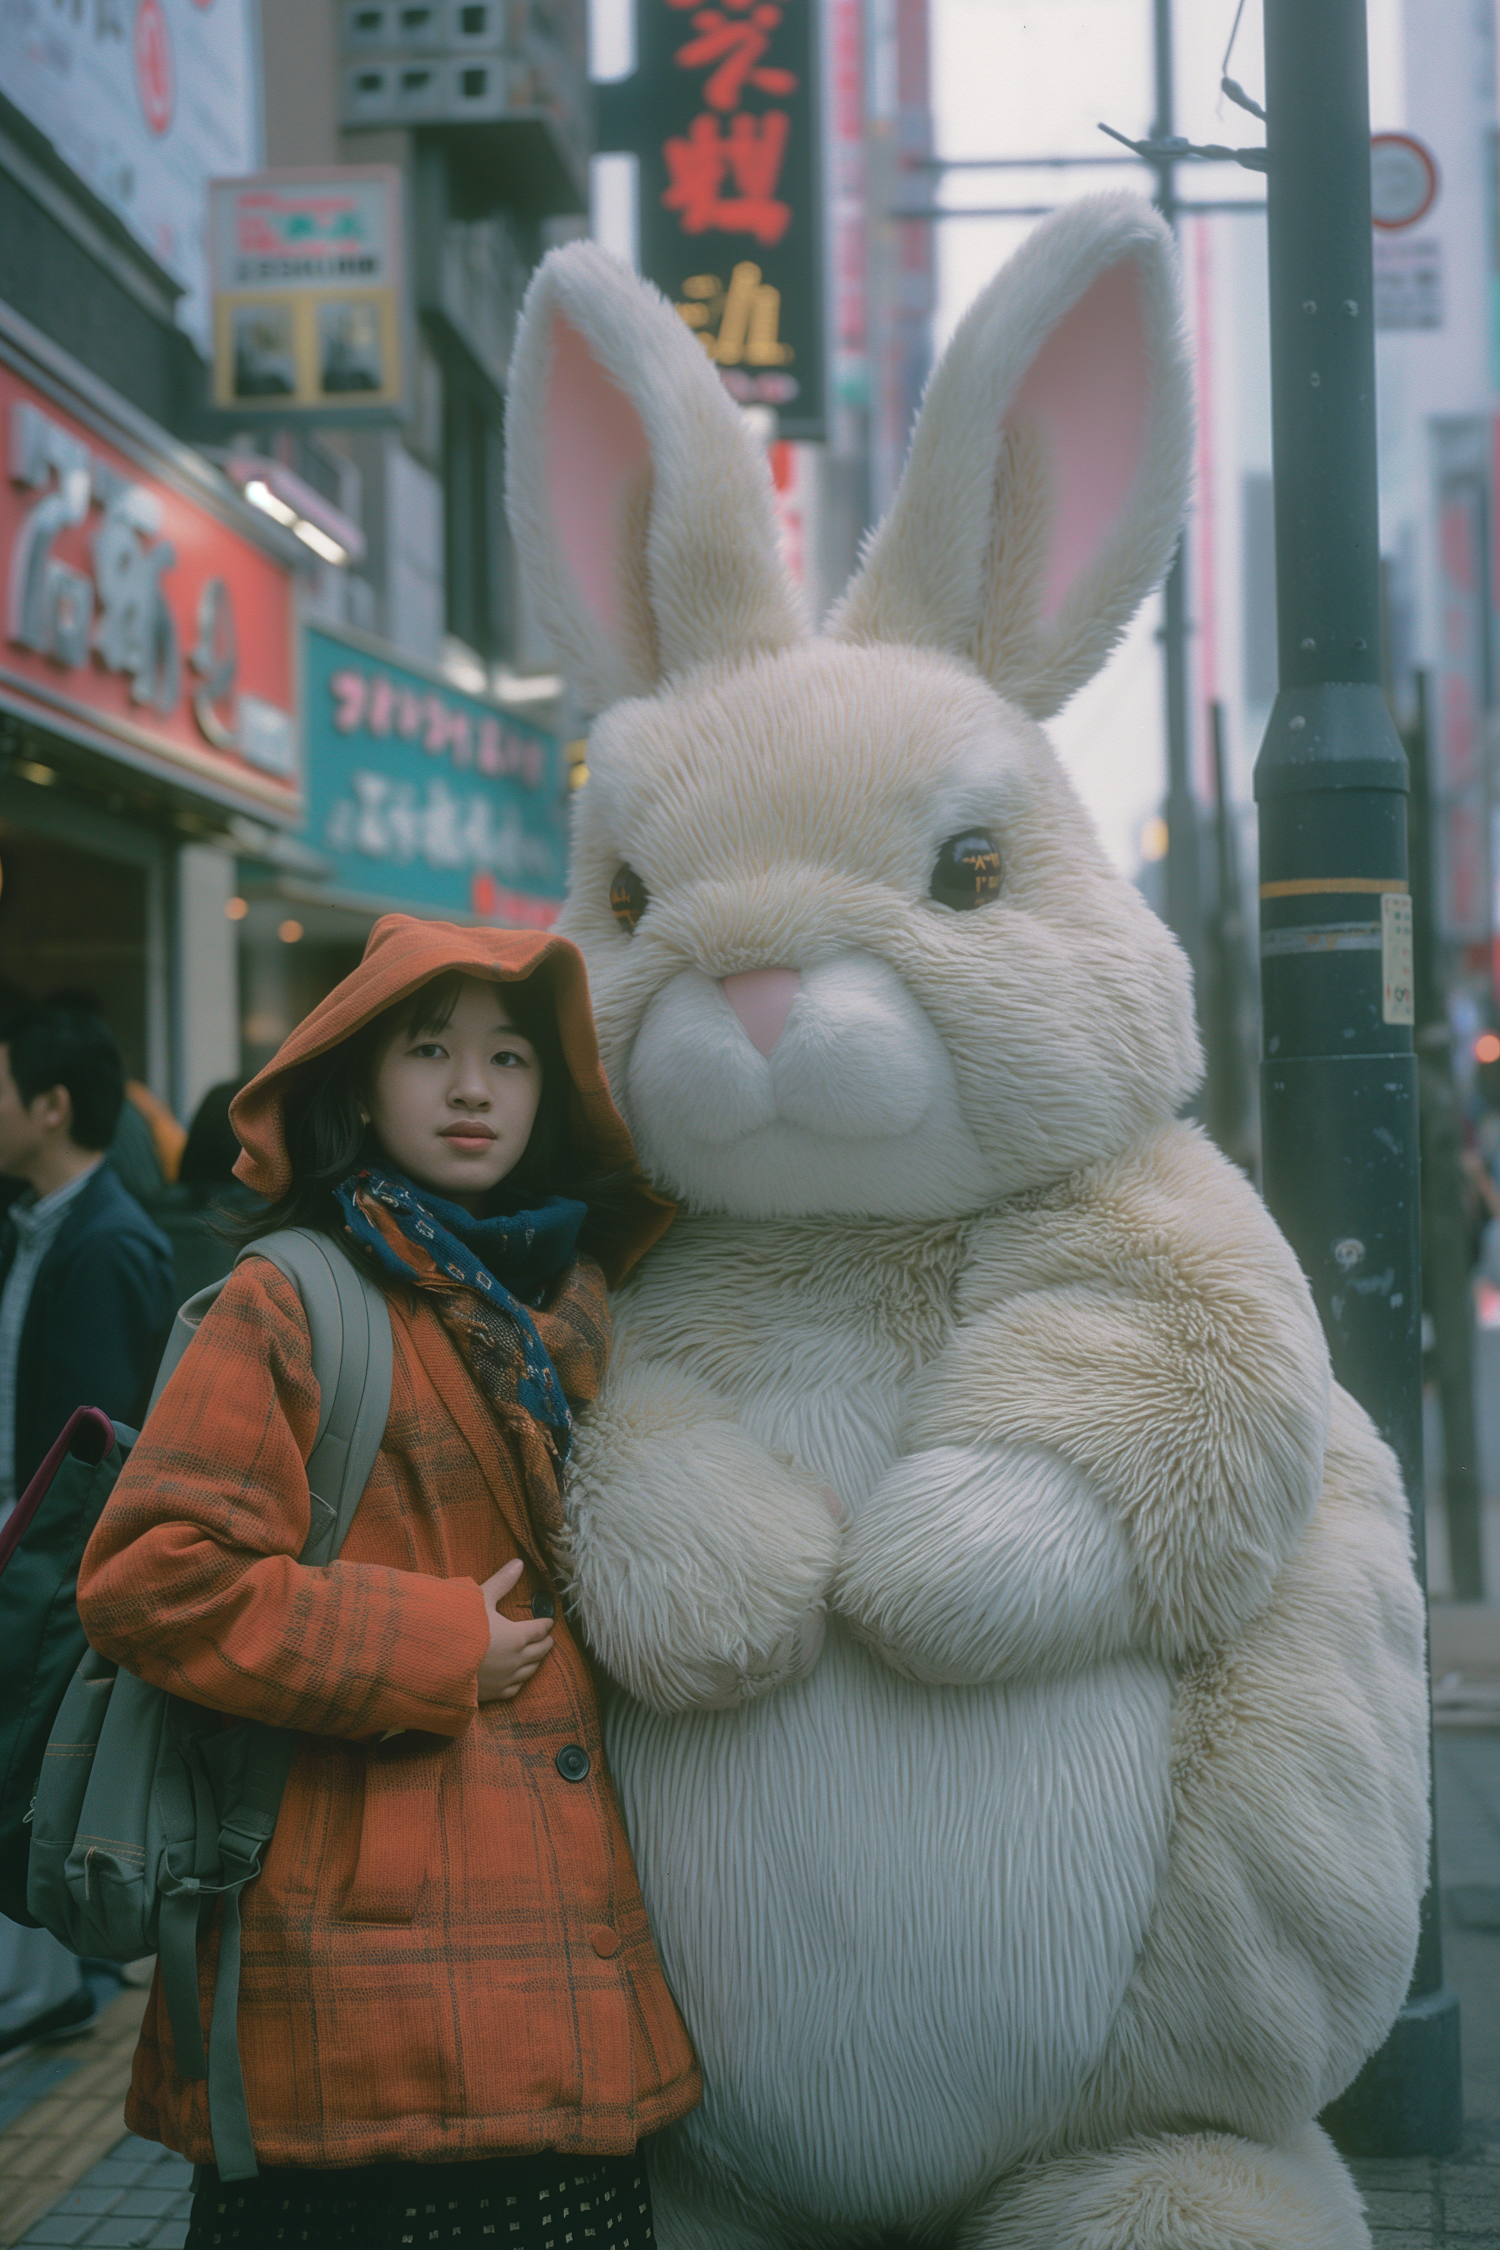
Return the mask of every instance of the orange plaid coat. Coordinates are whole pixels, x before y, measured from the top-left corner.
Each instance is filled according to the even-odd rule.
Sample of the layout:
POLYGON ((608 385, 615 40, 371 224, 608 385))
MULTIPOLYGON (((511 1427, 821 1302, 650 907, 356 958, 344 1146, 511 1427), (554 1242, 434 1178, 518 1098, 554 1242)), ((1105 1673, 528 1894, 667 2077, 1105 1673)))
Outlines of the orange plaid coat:
MULTIPOLYGON (((556 1518, 556 1482, 542 1434, 518 1408, 498 1420, 429 1302, 393 1302, 394 1386, 384 1446, 339 1560, 317 1571, 297 1564, 310 1519, 305 1468, 319 1405, 297 1293, 264 1261, 237 1268, 170 1383, 106 1509, 79 1573, 79 1608, 93 1645, 147 1679, 223 1712, 305 1731, 262 1874, 245 1896, 239 2035, 256 2150, 266 2163, 328 2166, 538 2150, 619 2154, 693 2107, 701 2090, 694 2058, 656 1958, 618 1804, 604 1768, 594 1683, 561 1612, 552 1655, 515 1700, 476 1706, 476 1674, 489 1638, 478 1584, 519 1553, 528 1564, 505 1609, 529 1616, 541 1547, 534 1524, 556 1518), (588 1755, 584 1779, 565 1779, 557 1754, 570 1744, 588 1755)), ((199 2161, 212 2160, 205 2084, 181 2078, 158 1985, 149 2001, 125 2117, 132 2128, 199 2161)), ((593 1396, 607 1355, 607 1314, 599 1269, 581 1259, 538 1324, 571 1399, 593 1396)), ((204 2029, 213 1998, 213 1944, 201 1947, 204 2029)))

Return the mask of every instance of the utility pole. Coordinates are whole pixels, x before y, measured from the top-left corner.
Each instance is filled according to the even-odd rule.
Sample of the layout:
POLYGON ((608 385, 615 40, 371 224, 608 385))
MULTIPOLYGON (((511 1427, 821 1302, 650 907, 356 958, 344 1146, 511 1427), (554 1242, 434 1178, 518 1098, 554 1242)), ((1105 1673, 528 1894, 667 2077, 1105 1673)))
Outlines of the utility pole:
MULTIPOLYGON (((1421 1429, 1419 1131, 1407 847, 1407 763, 1381 690, 1366 0, 1264 0, 1279 689, 1255 773, 1259 809, 1264 1053, 1262 1084, 1265 1196, 1309 1277, 1338 1378, 1370 1414, 1398 1455, 1412 1512, 1416 1559, 1425 1579, 1421 1429)), ((1444 2155, 1462 2131, 1457 1999, 1444 1983, 1433 1859, 1412 1991, 1385 2045, 1325 2117, 1333 2136, 1348 2153, 1444 2155)))
MULTIPOLYGON (((1192 785, 1187 683, 1187 560, 1185 531, 1179 540, 1164 586, 1161 631, 1168 777, 1165 917, 1187 956, 1192 969, 1201 1027, 1204 967, 1201 886, 1201 843, 1198 808, 1192 785)), ((1155 205, 1175 237, 1178 220, 1176 173, 1172 0, 1153 0, 1153 35, 1155 114, 1149 144, 1161 153, 1152 159, 1156 177, 1155 205)))

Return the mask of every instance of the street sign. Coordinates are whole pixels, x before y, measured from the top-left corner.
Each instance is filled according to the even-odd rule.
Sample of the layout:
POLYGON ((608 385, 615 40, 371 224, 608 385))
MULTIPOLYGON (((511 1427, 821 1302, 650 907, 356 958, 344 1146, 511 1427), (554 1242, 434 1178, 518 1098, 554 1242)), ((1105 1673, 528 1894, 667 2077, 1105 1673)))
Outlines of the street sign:
POLYGON ((695 0, 637 0, 638 67, 631 79, 599 87, 600 148, 634 151, 640 175, 639 245, 642 270, 672 301, 740 403, 774 407, 783 437, 820 438, 826 433, 822 198, 818 162, 817 0, 724 0, 722 5, 697 6, 695 0))
POLYGON ((0 360, 0 425, 7 451, 0 487, 0 571, 8 589, 0 658, 0 706, 103 754, 247 812, 289 823, 301 812, 301 763, 296 719, 293 570, 252 531, 254 512, 193 487, 166 456, 157 460, 128 429, 114 440, 9 364, 0 360))
POLYGON ((1375 329, 1384 332, 1441 329, 1444 323, 1442 243, 1436 235, 1376 234, 1373 241, 1373 300, 1375 329))
POLYGON ((567 784, 558 738, 367 637, 311 626, 305 629, 303 667, 308 776, 307 842, 334 861, 334 884, 347 895, 367 902, 427 911, 448 910, 508 925, 550 927, 560 909, 566 878, 567 784))
POLYGON ((1411 135, 1388 131, 1371 137, 1372 224, 1378 231, 1398 231, 1419 223, 1430 211, 1438 194, 1439 176, 1435 160, 1425 144, 1411 135))
POLYGON ((372 165, 273 172, 211 182, 209 214, 214 350, 213 403, 243 420, 386 421, 400 413, 404 389, 401 174, 395 166, 372 165))

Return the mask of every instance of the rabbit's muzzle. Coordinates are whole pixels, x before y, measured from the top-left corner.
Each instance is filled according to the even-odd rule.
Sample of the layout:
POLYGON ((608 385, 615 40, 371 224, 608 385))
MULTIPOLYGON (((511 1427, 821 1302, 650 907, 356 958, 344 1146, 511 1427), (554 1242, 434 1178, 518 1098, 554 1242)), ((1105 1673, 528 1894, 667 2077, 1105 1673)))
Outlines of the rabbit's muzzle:
POLYGON ((626 1105, 642 1156, 653 1177, 696 1206, 756 1215, 891 1210, 890 1198, 911 1215, 974 1208, 988 1171, 963 1117, 952 1062, 929 1016, 888 962, 850 946, 799 971, 784 967, 735 972, 719 980, 697 968, 681 968, 655 993, 639 1026, 625 1072, 626 1105))

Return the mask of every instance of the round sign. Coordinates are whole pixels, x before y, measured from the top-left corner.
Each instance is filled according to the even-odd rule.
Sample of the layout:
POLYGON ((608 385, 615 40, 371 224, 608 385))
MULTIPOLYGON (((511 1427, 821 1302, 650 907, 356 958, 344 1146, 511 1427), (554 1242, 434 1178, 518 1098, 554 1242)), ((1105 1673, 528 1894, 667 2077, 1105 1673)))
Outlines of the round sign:
POLYGON ((1436 162, 1424 143, 1404 133, 1383 133, 1371 137, 1372 218, 1375 228, 1393 232, 1416 224, 1427 215, 1435 201, 1439 184, 1436 162))
POLYGON ((147 126, 154 135, 164 135, 172 121, 174 98, 172 59, 168 27, 160 0, 140 0, 134 27, 134 53, 139 99, 147 126))

